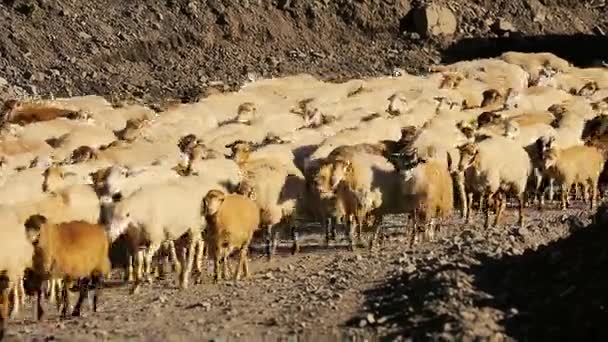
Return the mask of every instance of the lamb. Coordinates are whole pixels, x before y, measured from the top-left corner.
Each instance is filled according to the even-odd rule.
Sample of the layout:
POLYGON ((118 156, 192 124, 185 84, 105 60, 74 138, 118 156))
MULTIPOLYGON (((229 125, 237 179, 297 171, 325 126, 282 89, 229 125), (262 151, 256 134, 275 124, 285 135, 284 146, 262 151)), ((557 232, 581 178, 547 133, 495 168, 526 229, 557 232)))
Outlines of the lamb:
POLYGON ((569 191, 573 185, 583 184, 583 197, 586 203, 590 195, 590 208, 593 209, 595 205, 599 177, 605 162, 604 158, 600 150, 591 146, 577 146, 561 149, 556 146, 552 146, 543 155, 544 166, 548 176, 555 180, 558 185, 561 185, 562 190, 561 195, 561 208, 565 209, 569 203, 568 198, 569 191))
POLYGON ((249 275, 247 251, 255 230, 259 229, 260 221, 260 210, 254 201, 242 195, 234 194, 228 194, 216 189, 212 189, 204 196, 201 206, 201 212, 208 224, 207 243, 209 247, 209 252, 214 261, 214 278, 216 282, 223 278, 227 279, 228 257, 234 249, 239 249, 239 263, 233 278, 237 281, 241 278, 241 270, 246 279, 249 275), (223 267, 220 273, 220 262, 223 267))
MULTIPOLYGON (((494 225, 498 224, 506 203, 506 194, 510 192, 516 195, 519 201, 519 225, 523 227, 524 223, 524 195, 528 178, 532 172, 530 158, 523 148, 514 144, 508 138, 494 137, 475 144, 469 143, 460 146, 460 159, 458 167, 461 176, 468 184, 468 188, 481 194, 488 205, 493 197, 497 199, 497 211, 494 225)), ((489 227, 489 210, 486 205, 485 212, 485 228, 489 227)), ((466 214, 466 221, 469 222, 470 210, 466 214)), ((470 192, 468 202, 472 197, 472 192, 470 192)))
POLYGON ((25 270, 32 266, 33 248, 31 244, 28 240, 22 225, 18 221, 17 216, 8 208, 1 208, 0 221, 2 224, 2 229, 0 229, 0 340, 2 340, 7 327, 9 317, 18 313, 20 305, 23 304, 25 296, 23 285, 23 278, 25 270), (9 312, 10 305, 12 302, 12 312, 9 312))
POLYGON ((80 295, 72 313, 74 317, 80 316, 81 305, 88 294, 90 285, 96 289, 93 301, 93 311, 96 312, 104 277, 108 276, 111 270, 111 265, 108 253, 109 249, 109 242, 103 226, 82 221, 69 221, 59 224, 53 223, 42 215, 33 215, 26 220, 24 225, 28 237, 34 246, 33 278, 35 278, 37 297, 37 314, 38 320, 42 319, 44 312, 41 301, 42 293, 42 280, 48 280, 61 277, 63 281, 62 294, 62 317, 67 319, 69 304, 69 291, 73 281, 77 281, 80 295))

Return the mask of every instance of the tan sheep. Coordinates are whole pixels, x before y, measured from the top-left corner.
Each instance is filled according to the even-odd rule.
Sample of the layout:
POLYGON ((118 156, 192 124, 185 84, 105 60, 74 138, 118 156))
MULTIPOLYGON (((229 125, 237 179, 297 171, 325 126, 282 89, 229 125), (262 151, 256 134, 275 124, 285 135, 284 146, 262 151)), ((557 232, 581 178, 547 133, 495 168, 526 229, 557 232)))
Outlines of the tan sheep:
POLYGON ((227 279, 228 257, 234 249, 239 249, 239 261, 237 269, 234 275, 234 280, 240 280, 242 270, 244 278, 249 277, 249 272, 247 252, 255 230, 259 229, 260 221, 260 211, 255 202, 244 196, 236 194, 226 194, 220 190, 212 189, 204 196, 201 206, 201 213, 208 222, 207 243, 209 247, 209 255, 214 259, 214 280, 227 279), (220 263, 223 267, 220 272, 220 263))
MULTIPOLYGON (((425 227, 424 231, 431 240, 434 238, 435 231, 439 231, 439 225, 436 225, 435 219, 444 219, 448 217, 452 214, 454 205, 454 189, 452 177, 444 164, 434 160, 427 160, 415 158, 420 161, 408 169, 401 169, 400 174, 403 178, 402 192, 405 197, 403 201, 406 207, 406 212, 411 213, 414 221, 414 226, 412 227, 411 244, 415 242, 418 229, 418 223, 422 223, 425 227)), ((447 153, 447 160, 448 168, 451 164, 451 157, 447 153)))
POLYGON ((37 281, 37 312, 38 320, 42 319, 44 312, 41 301, 42 291, 40 280, 47 280, 55 278, 63 278, 62 297, 62 317, 67 318, 69 306, 69 290, 72 286, 72 282, 77 281, 81 293, 71 316, 80 316, 80 308, 89 291, 91 284, 96 289, 93 301, 93 311, 96 312, 99 297, 103 284, 104 277, 108 276, 111 270, 111 265, 108 254, 109 248, 109 242, 103 226, 81 221, 73 221, 56 224, 49 222, 43 215, 34 215, 26 220, 25 225, 27 234, 35 247, 33 273, 37 281))
MULTIPOLYGON (((460 158, 458 169, 464 179, 468 184, 467 188, 471 189, 468 202, 472 199, 473 191, 482 195, 486 203, 490 203, 493 198, 497 200, 497 211, 494 225, 498 224, 506 204, 506 194, 513 193, 519 199, 519 225, 523 227, 524 223, 524 194, 527 182, 532 170, 530 159, 525 150, 506 138, 494 137, 475 144, 468 143, 460 147, 460 158)), ((489 227, 489 210, 486 205, 485 212, 485 228, 489 227)), ((466 214, 466 221, 469 222, 470 210, 466 214)))
POLYGON ((586 201, 590 198, 590 208, 593 209, 596 204, 598 180, 603 168, 605 161, 600 150, 591 146, 575 146, 564 149, 560 149, 555 146, 551 146, 543 155, 544 166, 547 174, 550 178, 554 179, 558 185, 561 185, 561 208, 565 209, 569 203, 568 195, 572 186, 582 184, 584 200, 586 201))

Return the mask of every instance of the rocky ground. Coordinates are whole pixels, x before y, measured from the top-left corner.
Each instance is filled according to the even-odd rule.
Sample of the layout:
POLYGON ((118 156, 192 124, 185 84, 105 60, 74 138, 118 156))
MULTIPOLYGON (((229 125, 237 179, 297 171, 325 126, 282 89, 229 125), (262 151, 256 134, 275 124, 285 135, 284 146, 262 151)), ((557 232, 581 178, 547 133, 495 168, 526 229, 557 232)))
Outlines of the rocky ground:
POLYGON ((33 308, 28 305, 21 318, 12 322, 8 340, 63 340, 67 341, 110 340, 182 341, 195 339, 223 341, 237 338, 248 341, 435 340, 449 341, 493 340, 604 340, 607 335, 600 322, 605 322, 607 301, 605 268, 608 258, 605 246, 608 210, 601 210, 597 225, 590 225, 589 211, 578 205, 565 211, 551 210, 541 213, 529 209, 527 228, 519 229, 512 224, 516 219, 515 212, 509 210, 505 227, 486 230, 481 227, 481 217, 466 227, 457 218, 445 223, 441 238, 435 242, 420 244, 411 250, 406 244, 399 216, 387 221, 389 236, 383 247, 371 255, 364 248, 350 253, 340 244, 329 248, 319 243, 322 239, 316 234, 306 234, 302 253, 295 256, 288 255, 288 240, 271 263, 258 255, 254 256, 251 278, 237 283, 230 281, 217 285, 207 282, 182 291, 177 290, 175 281, 166 280, 144 287, 140 293, 130 296, 127 287, 112 282, 104 292, 99 312, 95 314, 85 308, 83 318, 61 321, 53 308, 43 323, 33 323, 33 308))
POLYGON ((305 72, 332 80, 391 73, 396 67, 418 73, 432 63, 497 54, 506 49, 533 50, 553 50, 582 63, 608 58, 604 36, 608 29, 605 0, 437 0, 435 9, 421 16, 419 8, 431 1, 409 0, 199 0, 89 1, 29 0, 2 0, 0 4, 0 94, 2 98, 25 95, 58 96, 90 94, 155 101, 162 97, 177 97, 187 101, 198 98, 208 86, 221 82, 230 89, 249 79, 305 72), (562 34, 579 36, 555 36, 547 42, 543 37, 562 34))

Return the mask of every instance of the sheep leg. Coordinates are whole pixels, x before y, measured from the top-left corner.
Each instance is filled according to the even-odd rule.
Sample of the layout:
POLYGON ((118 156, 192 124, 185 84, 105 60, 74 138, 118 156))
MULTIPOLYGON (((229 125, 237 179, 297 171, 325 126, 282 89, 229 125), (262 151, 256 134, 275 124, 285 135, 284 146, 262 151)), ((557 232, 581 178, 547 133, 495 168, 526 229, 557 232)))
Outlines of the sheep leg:
POLYGON ((188 255, 186 263, 186 267, 182 267, 182 271, 180 279, 180 286, 183 290, 188 287, 189 280, 189 276, 192 271, 196 249, 201 235, 194 232, 190 232, 189 237, 188 255))
MULTIPOLYGON (((245 272, 247 257, 248 244, 247 244, 241 248, 239 254, 239 260, 237 269, 235 273, 234 278, 235 281, 239 281, 241 277, 241 271, 245 272)), ((245 278, 249 275, 245 274, 245 278)), ((248 269, 247 272, 248 274, 248 269)))
POLYGON ((416 241, 416 236, 418 228, 418 224, 417 209, 414 209, 414 211, 412 217, 413 224, 412 225, 410 240, 410 247, 413 247, 416 241))
POLYGON ((271 248, 272 240, 272 227, 271 225, 267 225, 266 230, 266 255, 268 260, 270 260, 272 257, 272 246, 271 248))
POLYGON ((518 223, 521 228, 525 227, 524 226, 524 207, 523 203, 525 203, 524 194, 525 193, 521 193, 518 198, 519 200, 518 223))
POLYGON ((596 183, 592 181, 589 185, 590 199, 590 209, 592 210, 594 209, 597 195, 597 185, 596 183))
POLYGON ((95 275, 92 279, 95 291, 94 293, 93 302, 93 312, 97 312, 98 302, 99 302, 99 298, 103 289, 103 276, 99 275, 95 275))
POLYGON ((73 311, 72 312, 72 317, 80 317, 81 313, 81 307, 84 300, 84 299, 88 297, 88 292, 89 284, 88 279, 81 279, 78 281, 79 293, 79 297, 73 311))
POLYGON ((160 243, 155 242, 150 244, 146 253, 145 254, 144 267, 145 281, 149 283, 152 283, 152 271, 151 273, 152 261, 154 256, 159 249, 160 247, 160 243))
POLYGON ((373 230, 374 232, 370 240, 369 245, 369 250, 372 251, 375 243, 375 241, 379 239, 379 236, 384 236, 384 231, 383 233, 382 225, 383 217, 380 215, 376 216, 375 216, 372 224, 373 226, 373 230))
POLYGON ((553 202, 554 200, 555 191, 554 184, 554 180, 552 177, 550 180, 549 178, 548 194, 549 198, 548 198, 550 202, 553 202))
POLYGON ((564 210, 567 208, 568 197, 568 193, 569 193, 568 189, 570 189, 570 186, 566 186, 565 183, 562 188, 561 197, 561 209, 564 210))
POLYGON ((227 280, 230 274, 229 269, 228 261, 229 251, 227 248, 225 248, 222 254, 222 271, 223 275, 222 276, 224 280, 227 280))
POLYGON ((134 265, 135 259, 132 252, 128 252, 127 261, 126 272, 126 277, 124 280, 126 283, 134 281, 134 265))
POLYGON ((219 244, 215 246, 214 261, 214 282, 216 283, 221 279, 220 264, 222 258, 221 254, 223 251, 223 249, 219 244))
POLYGON ((467 200, 467 195, 465 189, 464 183, 461 181, 457 183, 457 189, 461 203, 461 218, 466 219, 468 217, 471 203, 472 203, 472 200, 467 200))
MULTIPOLYGON (((488 229, 489 227, 490 214, 490 210, 489 206, 485 206, 484 211, 485 215, 484 228, 488 229)), ((491 195, 490 193, 483 194, 480 200, 480 204, 481 204, 481 200, 485 197, 489 204, 491 195)))
POLYGON ((291 230, 291 234, 293 243, 292 246, 292 255, 298 254, 300 250, 299 239, 299 235, 294 221, 290 228, 291 230))
POLYGON ((199 279, 203 272, 203 260, 205 245, 205 241, 201 239, 197 242, 195 254, 196 252, 195 262, 194 264, 195 270, 199 276, 199 279))
POLYGON ((61 292, 60 292, 63 285, 62 279, 57 278, 52 280, 55 287, 54 290, 52 299, 53 298, 54 298, 56 306, 57 311, 60 311, 60 309, 62 301, 61 296, 61 292))
POLYGON ((467 195, 467 199, 464 201, 468 202, 467 208, 468 208, 465 213, 465 224, 469 224, 470 222, 470 216, 472 211, 473 211, 472 207, 473 199, 473 193, 468 193, 467 195))
POLYGON ((42 299, 43 293, 42 289, 39 285, 36 291, 36 313, 37 319, 38 321, 42 320, 43 317, 45 312, 42 303, 42 299))
POLYGON ((70 304, 69 295, 69 289, 71 288, 72 284, 71 280, 67 277, 64 281, 64 285, 62 289, 62 301, 63 307, 61 313, 61 318, 66 319, 68 316, 68 312, 70 304))
POLYGON ((12 301, 9 301, 12 303, 12 307, 9 311, 9 318, 13 318, 19 313, 20 305, 20 300, 18 290, 19 285, 19 281, 18 280, 15 284, 10 287, 9 295, 12 296, 12 301))
POLYGON ((245 279, 249 277, 249 263, 248 252, 250 241, 249 241, 243 249, 244 249, 243 271, 243 276, 245 279))
POLYGON ((326 217, 325 223, 324 221, 325 226, 326 238, 325 236, 326 244, 327 245, 329 245, 329 242, 331 238, 332 220, 329 216, 327 219, 326 217))
POLYGON ((500 192, 497 195, 495 202, 496 210, 496 214, 494 224, 495 228, 496 227, 498 226, 502 215, 506 207, 506 196, 504 193, 500 192))
MULTIPOLYGON (((0 306, 1 304, 0 311, 0 340, 4 339, 5 331, 6 331, 9 317, 9 289, 7 285, 2 289, 2 293, 0 295, 0 306)), ((4 281, 8 283, 7 279, 4 281)))
POLYGON ((348 233, 349 247, 348 246, 349 251, 354 251, 354 234, 356 222, 350 217, 346 219, 346 225, 348 233))
POLYGON ((55 303, 56 297, 55 295, 56 291, 56 284, 54 280, 55 279, 49 279, 48 281, 47 279, 48 295, 48 300, 50 304, 51 304, 55 303))
POLYGON ((135 268, 136 270, 135 274, 134 285, 131 291, 131 294, 135 294, 140 291, 139 290, 141 286, 143 275, 143 270, 145 255, 144 256, 145 251, 141 249, 136 252, 135 259, 135 268))
POLYGON ((178 258, 175 246, 174 241, 171 240, 167 242, 167 246, 169 250, 170 256, 171 261, 173 265, 173 272, 177 273, 181 273, 182 269, 182 267, 181 263, 178 258))

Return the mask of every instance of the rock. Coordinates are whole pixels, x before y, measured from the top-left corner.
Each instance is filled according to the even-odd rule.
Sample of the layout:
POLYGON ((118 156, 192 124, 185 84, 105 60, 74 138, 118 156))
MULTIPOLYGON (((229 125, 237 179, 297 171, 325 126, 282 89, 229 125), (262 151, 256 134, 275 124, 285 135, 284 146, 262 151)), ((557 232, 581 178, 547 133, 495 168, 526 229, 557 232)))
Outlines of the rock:
POLYGON ((0 88, 2 88, 8 86, 8 81, 5 79, 1 77, 0 78, 0 88))
POLYGON ((516 29, 512 23, 503 18, 502 18, 498 20, 492 25, 492 30, 497 33, 502 34, 500 33, 510 32, 514 32, 517 30, 516 29))
POLYGON ((452 11, 448 8, 432 4, 414 10, 413 17, 414 28, 416 32, 423 36, 453 35, 457 29, 457 20, 452 11))
POLYGON ((377 321, 376 320, 373 314, 371 313, 370 313, 366 315, 366 319, 369 324, 373 324, 377 321))

